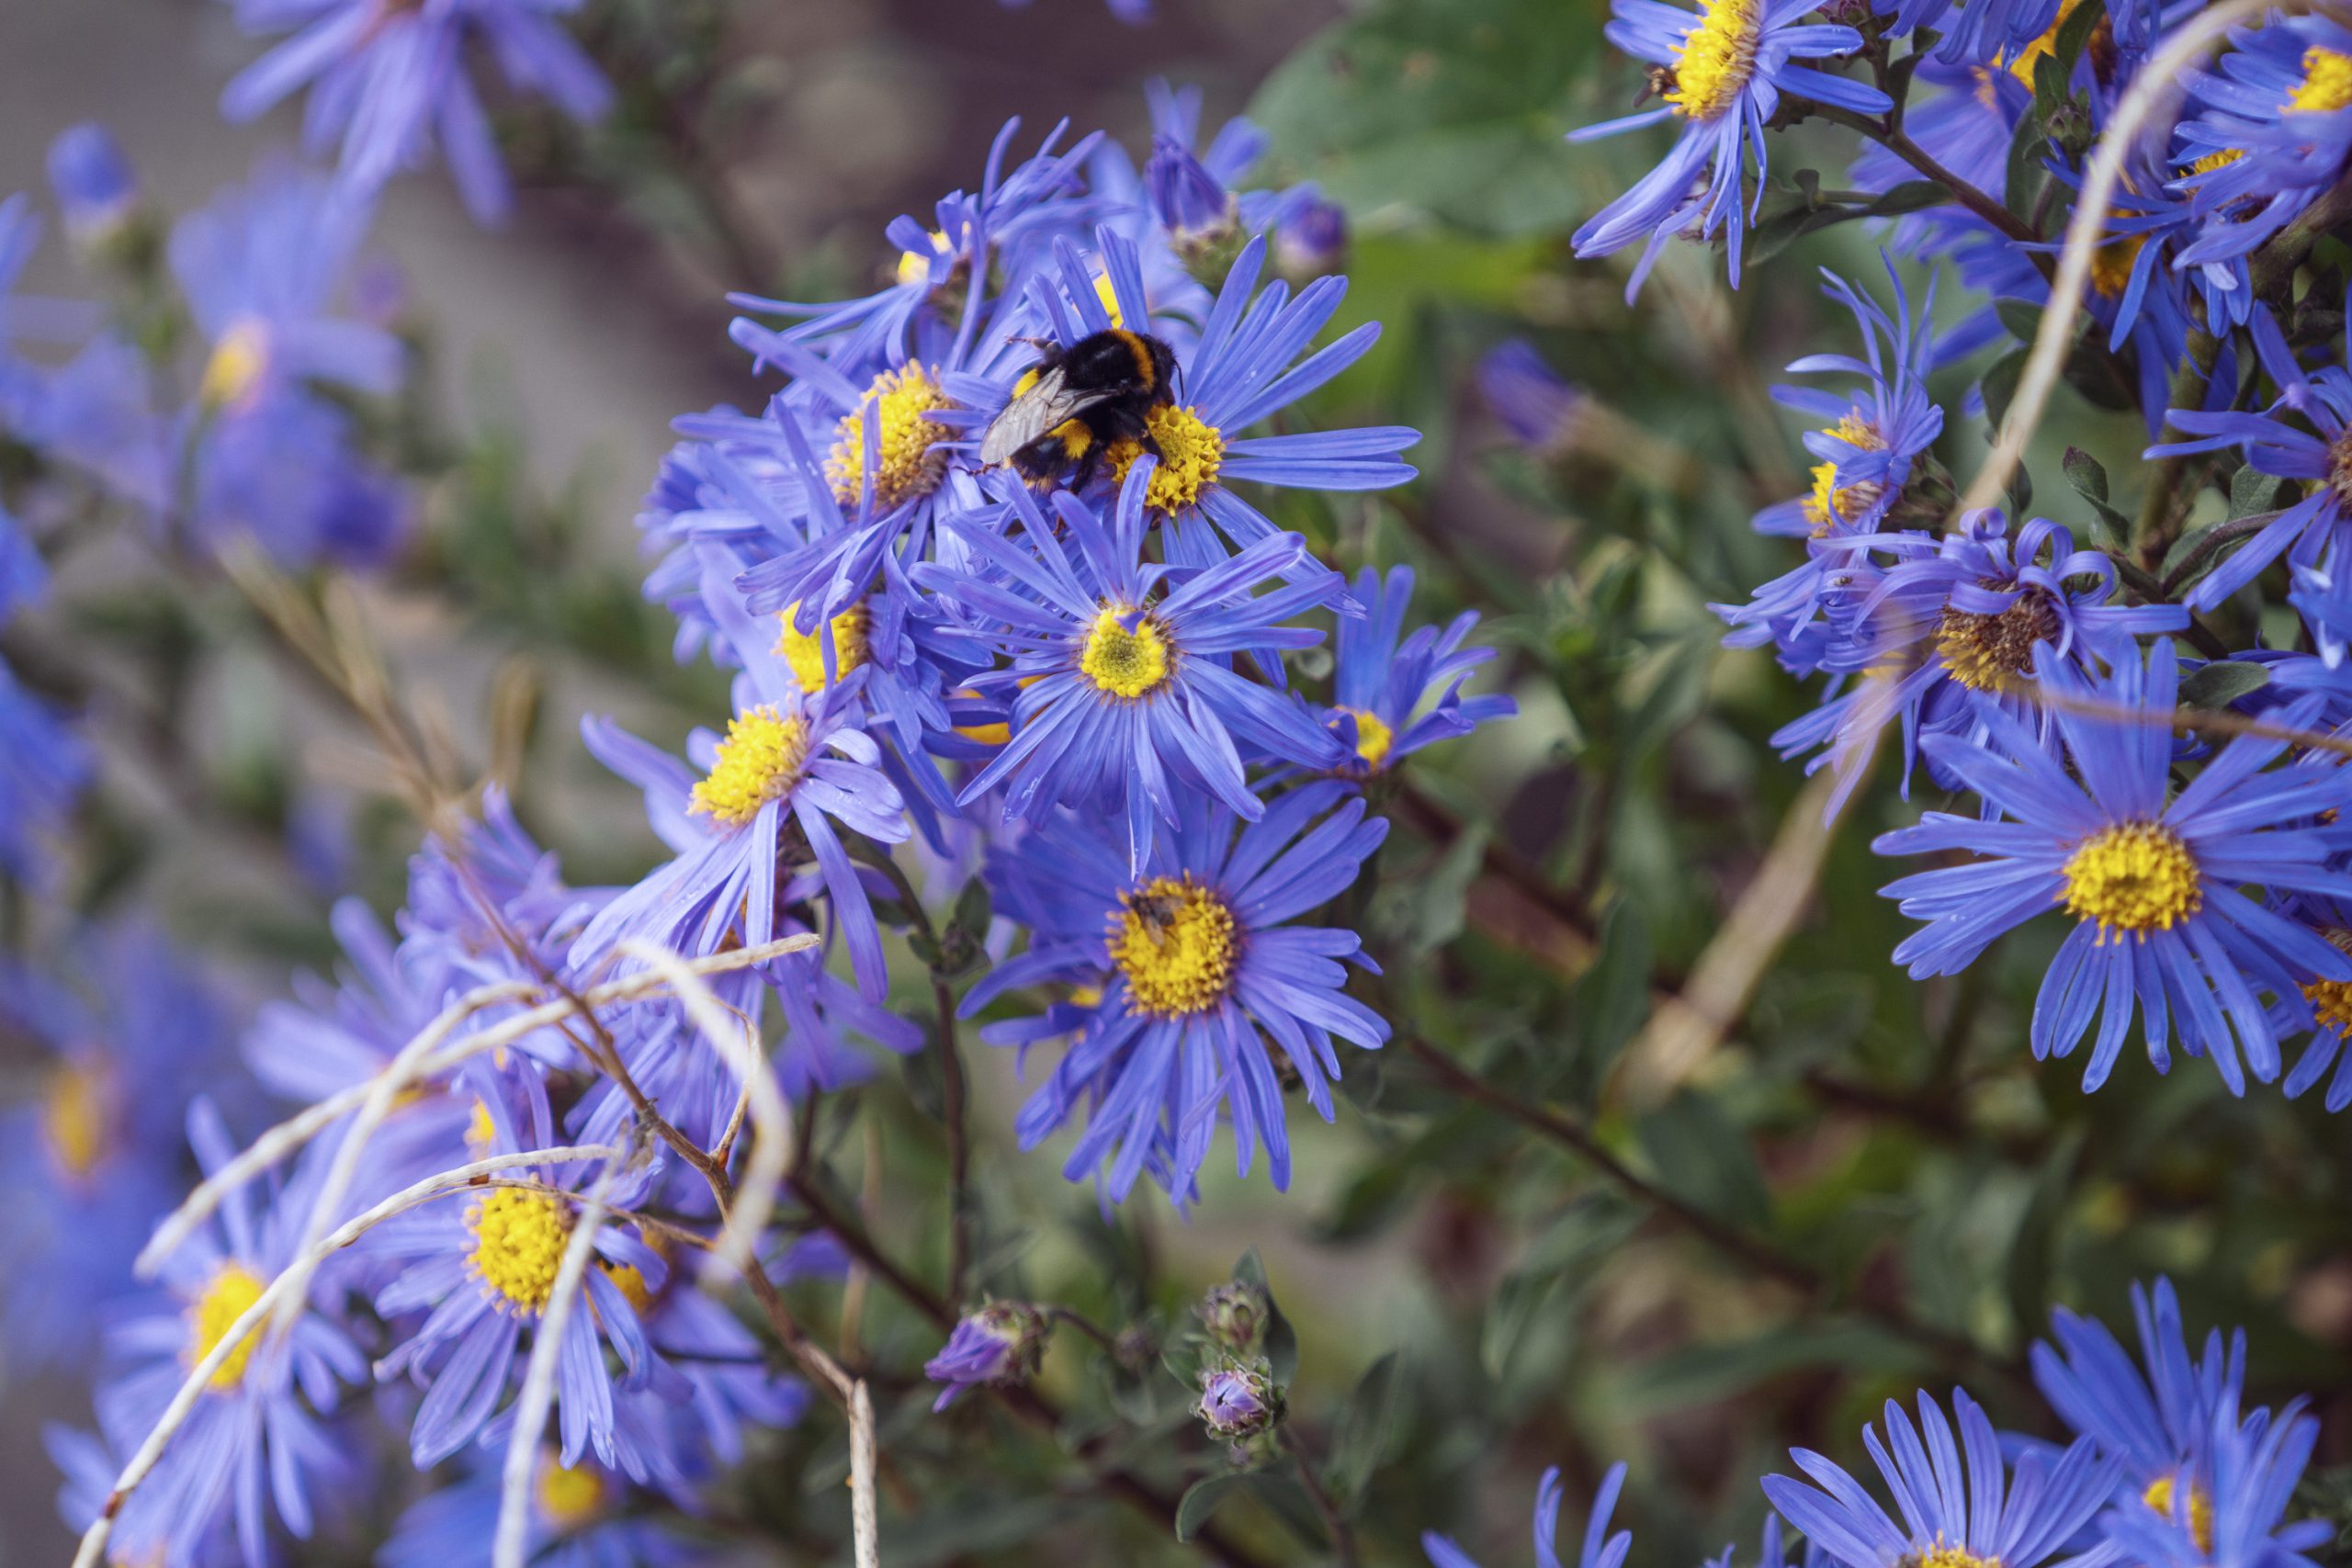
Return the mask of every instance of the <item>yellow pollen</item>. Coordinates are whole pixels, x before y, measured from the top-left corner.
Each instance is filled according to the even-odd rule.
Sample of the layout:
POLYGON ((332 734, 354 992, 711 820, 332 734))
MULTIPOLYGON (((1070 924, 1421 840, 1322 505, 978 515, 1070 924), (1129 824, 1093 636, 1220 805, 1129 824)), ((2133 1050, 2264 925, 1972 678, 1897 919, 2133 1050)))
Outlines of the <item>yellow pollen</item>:
POLYGON ((2030 670, 2030 653, 2036 642, 2054 638, 2061 628, 2058 615, 2046 592, 2030 588, 2007 607, 1996 613, 1973 613, 1946 606, 1938 615, 1936 633, 1938 653, 1952 678, 1971 690, 1995 691, 2030 670))
POLYGON ((468 1264, 495 1305, 536 1317, 547 1304, 574 1220, 569 1206, 549 1193, 514 1188, 493 1189, 468 1209, 466 1218, 475 1241, 468 1264))
POLYGON ((576 1468, 562 1468, 553 1453, 543 1454, 536 1479, 535 1500, 542 1518, 555 1532, 568 1532, 593 1519, 603 1511, 606 1499, 606 1485, 602 1474, 585 1463, 576 1468))
MULTIPOLYGON (((2312 1009, 2320 1027, 2335 1030, 2340 1035, 2352 1036, 2352 982, 2317 979, 2303 984, 2301 991, 2312 1009)), ((2339 950, 2352 955, 2352 931, 2334 927, 2319 933, 2339 950)), ((2150 1505, 2168 1513, 2168 1505, 2154 1502, 2154 1486, 2150 1487, 2150 1505)), ((2200 1495, 2192 1494, 2192 1514, 2199 1504, 2205 1504, 2210 1515, 2210 1506, 2200 1495)), ((2155 1484, 2169 1485, 2169 1482, 2162 1479, 2155 1484)))
POLYGON ((2102 944, 2116 931, 2142 938, 2152 930, 2167 930, 2199 911, 2202 901, 2200 871, 2189 849, 2173 831, 2158 823, 2136 821, 2104 828, 2083 841, 2066 861, 2058 901, 2075 918, 2098 921, 2102 944))
POLYGON ((495 1125, 485 1103, 477 1098, 472 1103, 464 1141, 469 1150, 480 1155, 489 1150, 495 1141, 495 1125))
POLYGON ((250 319, 234 321, 217 342, 201 375, 198 401, 208 410, 218 410, 243 402, 254 394, 268 365, 268 341, 266 326, 250 319))
MULTIPOLYGON (((1204 422, 1193 409, 1169 404, 1154 406, 1146 416, 1147 428, 1158 448, 1159 462, 1147 488, 1146 504, 1169 513, 1195 505, 1219 476, 1226 447, 1219 429, 1204 422)), ((1143 450, 1140 442, 1122 441, 1110 448, 1114 479, 1122 483, 1143 450)))
POLYGON ((1122 897, 1121 908, 1112 918, 1109 934, 1110 957, 1125 977, 1136 1010, 1158 1018, 1175 1018, 1199 1013, 1216 1006, 1229 991, 1238 953, 1236 922, 1228 907, 1217 894, 1187 877, 1181 880, 1159 876, 1122 897))
POLYGON ((1662 96, 1679 113, 1698 120, 1715 120, 1732 108, 1754 73, 1762 25, 1760 0, 1704 0, 1703 17, 1684 36, 1673 73, 1676 84, 1662 96))
POLYGON ((933 230, 930 234, 930 244, 933 256, 912 250, 902 252, 896 267, 896 279, 901 286, 912 286, 927 282, 933 255, 944 257, 949 254, 951 245, 944 231, 933 230))
POLYGON ((2114 238, 2105 243, 2093 252, 2090 266, 2090 282, 2099 296, 2106 299, 2119 299, 2128 286, 2137 260, 2145 243, 2143 235, 2135 233, 2114 238))
POLYGON ((1096 273, 1094 279, 1094 288, 1099 301, 1108 316, 1112 326, 1121 326, 1125 324, 1113 282, 1107 271, 1096 273))
MULTIPOLYGON (((264 1280, 240 1264, 232 1261, 220 1265, 187 1312, 190 1332, 186 1362, 192 1370, 221 1342, 235 1321, 259 1301, 266 1288, 264 1280)), ((209 1381, 209 1388, 224 1392, 235 1388, 242 1380, 258 1335, 250 1333, 225 1358, 209 1381)))
POLYGON ((939 444, 952 438, 952 432, 926 417, 950 402, 924 367, 911 363, 878 374, 855 409, 842 416, 837 425, 835 441, 825 463, 825 472, 839 503, 853 507, 860 499, 865 480, 866 410, 876 408, 881 446, 876 459, 875 504, 885 511, 932 493, 944 473, 946 455, 939 444))
POLYGON ((641 1270, 637 1266, 600 1262, 599 1266, 641 1319, 649 1313, 653 1303, 653 1293, 641 1270))
POLYGON ((805 634, 796 626, 801 602, 796 601, 780 613, 782 631, 775 651, 786 659, 803 692, 817 693, 826 686, 824 646, 829 639, 833 647, 836 679, 843 678, 867 661, 870 613, 863 601, 832 616, 827 627, 805 634))
MULTIPOLYGON (((2188 1522, 2193 1540, 2200 1552, 2211 1552, 2214 1512, 2211 1501, 2202 1490, 2191 1484, 2188 1506, 2188 1522)), ((2160 1476, 2150 1483, 2143 1495, 2147 1506, 2168 1519, 2175 1518, 2176 1486, 2173 1476, 2160 1476)))
POLYGON ((2224 148, 2192 162, 2188 166, 2189 173, 2200 175, 2211 173, 2240 161, 2245 155, 2241 149, 2224 148))
POLYGON ((1172 660, 1170 645, 1163 630, 1148 613, 1138 614, 1130 607, 1104 604, 1085 640, 1079 662, 1080 671, 1101 693, 1130 700, 1148 694, 1168 679, 1172 660), (1132 616, 1132 626, 1123 623, 1132 616))
POLYGON ((1924 1551, 1909 1554, 1899 1560, 1899 1568, 2003 1568, 1998 1558, 1980 1556, 1962 1547, 1945 1544, 1939 1536, 1936 1544, 1924 1551))
POLYGON ((800 718, 781 716, 773 706, 760 705, 732 719, 707 777, 695 785, 690 796, 690 808, 731 828, 749 823, 767 802, 786 796, 797 784, 807 755, 807 729, 800 718))
POLYGON ((1883 486, 1878 480, 1859 480, 1844 487, 1838 484, 1838 468, 1835 462, 1826 462, 1813 467, 1813 491, 1804 504, 1803 513, 1815 538, 1828 534, 1835 524, 1849 523, 1866 513, 1883 493, 1883 486))
POLYGON ((68 1177, 87 1178, 106 1153, 109 1093, 104 1074, 88 1066, 67 1066, 57 1068, 50 1077, 41 1109, 41 1126, 52 1156, 68 1177))
POLYGON ((2352 105, 2352 55, 2317 47, 2307 49, 2301 62, 2305 77, 2281 107, 2290 112, 2333 112, 2352 105))
POLYGON ((1099 986, 1086 985, 1072 987, 1069 999, 1071 1005, 1087 1009, 1098 1008, 1103 999, 1103 989, 1099 986))
POLYGON ((1393 729, 1376 714, 1365 708, 1342 708, 1342 712, 1353 716, 1356 731, 1355 755, 1368 769, 1376 772, 1381 768, 1390 751, 1394 739, 1393 729))
POLYGON ((2054 52, 2057 35, 2068 17, 2081 5, 2081 0, 2062 0, 2058 14, 2049 28, 2036 39, 2018 51, 2015 57, 2003 62, 2015 79, 2030 90, 2034 86, 2035 62, 2054 52))

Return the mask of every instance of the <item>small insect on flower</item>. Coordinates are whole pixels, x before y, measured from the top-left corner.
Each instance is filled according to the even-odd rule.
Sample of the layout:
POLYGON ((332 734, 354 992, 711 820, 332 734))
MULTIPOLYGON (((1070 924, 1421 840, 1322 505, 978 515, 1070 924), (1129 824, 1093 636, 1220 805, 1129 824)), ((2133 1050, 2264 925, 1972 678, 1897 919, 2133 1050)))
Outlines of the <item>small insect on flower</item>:
POLYGON ((1102 467, 1110 449, 1125 441, 1157 453, 1147 418, 1152 409, 1173 403, 1174 354, 1165 340, 1114 325, 1091 333, 1066 348, 1048 339, 1035 340, 1042 356, 1016 385, 1012 398, 987 428, 979 455, 985 468, 1008 464, 1031 483, 1082 489, 1102 467))

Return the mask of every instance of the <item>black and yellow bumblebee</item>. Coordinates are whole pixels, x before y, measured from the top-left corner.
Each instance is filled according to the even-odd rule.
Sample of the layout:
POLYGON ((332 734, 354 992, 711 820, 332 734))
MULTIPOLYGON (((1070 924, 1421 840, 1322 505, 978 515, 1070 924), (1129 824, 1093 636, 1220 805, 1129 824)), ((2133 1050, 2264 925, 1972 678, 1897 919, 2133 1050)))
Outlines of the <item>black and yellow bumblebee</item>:
POLYGON ((1013 397, 988 426, 979 449, 983 468, 1008 463, 1028 482, 1083 488, 1119 443, 1133 442, 1153 451, 1147 418, 1154 408, 1173 402, 1174 354, 1168 344, 1157 337, 1111 326, 1066 347, 1039 339, 1040 359, 1016 384, 1013 397))

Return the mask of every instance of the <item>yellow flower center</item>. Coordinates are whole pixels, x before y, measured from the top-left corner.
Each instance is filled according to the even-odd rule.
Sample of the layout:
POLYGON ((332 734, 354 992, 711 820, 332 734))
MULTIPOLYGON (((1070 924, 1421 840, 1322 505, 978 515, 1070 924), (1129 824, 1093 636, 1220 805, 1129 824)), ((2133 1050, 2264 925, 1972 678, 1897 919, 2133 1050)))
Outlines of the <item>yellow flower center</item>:
POLYGON ((1113 326, 1125 326, 1114 283, 1106 270, 1095 273, 1093 283, 1098 300, 1107 314, 1113 326))
POLYGON ((929 237, 931 254, 912 250, 903 251, 896 266, 896 279, 902 287, 922 284, 927 280, 933 259, 948 255, 952 246, 944 231, 933 230, 929 237))
POLYGON ((495 1125, 484 1101, 477 1098, 471 1104, 468 1127, 463 1136, 466 1147, 479 1157, 490 1149, 495 1140, 495 1125))
MULTIPOLYGON (((1193 507, 1219 477, 1226 448, 1219 428, 1204 423, 1193 409, 1170 404, 1155 406, 1146 415, 1147 427, 1158 448, 1159 462, 1147 487, 1146 504, 1167 513, 1193 507)), ((1144 449, 1138 441, 1121 441, 1109 449, 1114 480, 1122 484, 1144 449)))
POLYGON ((1080 653, 1080 671, 1102 693, 1130 700, 1145 696, 1169 679, 1172 660, 1170 644, 1161 626, 1147 613, 1138 613, 1131 607, 1103 604, 1080 653))
POLYGON ((641 1319, 650 1312, 653 1303, 653 1293, 641 1270, 637 1266, 600 1262, 599 1266, 641 1319))
POLYGON ((2057 35, 2066 21, 2083 0, 2062 0, 2059 11, 2049 28, 2004 63, 2015 79, 2030 90, 2034 84, 2034 62, 2054 51, 2057 35))
POLYGON ((1713 120, 1730 110, 1753 75, 1762 28, 1761 0, 1705 0, 1702 17, 1684 36, 1673 73, 1676 83, 1662 96, 1679 113, 1698 120, 1713 120))
POLYGON ((1223 898, 1192 881, 1189 875, 1181 880, 1159 876, 1121 898, 1121 908, 1113 918, 1110 930, 1110 956, 1125 978, 1136 1010, 1163 1019, 1202 1013, 1223 1000, 1230 987, 1238 953, 1235 919, 1223 898))
MULTIPOLYGON (((2352 981, 2316 979, 2301 985, 2302 994, 2312 1009, 2320 1027, 2332 1029, 2341 1035, 2352 1036, 2352 981)), ((2319 933, 2339 950, 2352 955, 2352 931, 2334 927, 2319 933)), ((2154 1503, 2153 1485, 2150 1494, 2151 1506, 2168 1512, 2168 1506, 2154 1503)), ((2192 1514, 2204 1498, 2192 1495, 2192 1514)), ((2168 1479, 2157 1483, 2169 1487, 2168 1479)))
POLYGON ((65 1175, 78 1179, 89 1176, 106 1153, 109 1094, 106 1076, 97 1069, 68 1065, 51 1073, 41 1106, 41 1126, 52 1156, 65 1175))
POLYGON ((535 1503, 543 1520, 557 1533, 568 1532, 601 1515, 606 1503, 607 1486, 602 1474, 586 1463, 575 1468, 564 1468, 552 1452, 543 1455, 535 1479, 535 1503))
MULTIPOLYGON (((2189 1489, 2188 1506, 2188 1522, 2193 1540, 2200 1552, 2211 1552, 2214 1512, 2211 1501, 2202 1490, 2192 1485, 2189 1489)), ((2150 1483, 2143 1494, 2143 1500, 2149 1507, 2169 1519, 2175 1517, 2176 1487, 2173 1476, 2160 1476, 2150 1483)))
POLYGON ((1981 1556, 1962 1547, 1945 1544, 1939 1536, 1937 1542, 1926 1551, 1910 1554, 1900 1560, 1901 1568, 2003 1568, 1998 1558, 1981 1556))
POLYGON ((946 455, 939 444, 952 438, 952 432, 926 417, 950 402, 922 365, 911 363, 878 374, 855 409, 842 416, 837 425, 835 441, 825 463, 826 475, 841 505, 853 506, 859 502, 865 481, 866 418, 868 409, 875 409, 879 438, 875 477, 875 504, 885 511, 932 493, 944 473, 946 455))
POLYGON ((2118 299, 2124 292, 2145 242, 2144 235, 2134 233, 2109 240, 2093 252, 2089 272, 2091 285, 2102 299, 2118 299))
POLYGON ((2352 56, 2316 46, 2307 50, 2301 61, 2305 79, 2291 94, 2282 107, 2285 111, 2332 112, 2352 105, 2352 56))
POLYGON ((796 624, 801 602, 796 601, 780 613, 782 631, 775 651, 786 659, 803 692, 817 693, 825 687, 825 646, 828 641, 832 645, 836 679, 843 678, 867 661, 870 612, 863 601, 832 616, 827 625, 812 632, 803 633, 796 624))
POLYGON ((243 402, 254 393, 267 367, 269 344, 266 326, 250 319, 234 321, 217 342, 201 375, 198 400, 203 408, 215 411, 243 402))
POLYGON ((571 1208, 550 1193, 514 1188, 496 1188, 469 1207, 466 1218, 475 1241, 468 1265, 497 1304, 536 1317, 548 1302, 573 1223, 571 1208))
POLYGON ((2188 166, 2189 173, 2200 175, 2210 173, 2237 162, 2245 156, 2242 149, 2225 148, 2193 161, 2188 166))
POLYGON ((1973 691, 1996 690, 2030 671, 2031 649, 2038 641, 2054 638, 2060 629, 2059 616, 2046 592, 2030 589, 2010 605, 1996 613, 1972 613, 1947 606, 1939 615, 1936 629, 1937 651, 1952 678, 1973 691))
POLYGON ((1356 730, 1355 755, 1370 770, 1377 772, 1385 761, 1393 745, 1394 737, 1392 729, 1377 714, 1366 709, 1344 707, 1340 710, 1353 717, 1356 730))
POLYGON ((781 716, 773 706, 761 705, 733 718, 707 776, 695 785, 690 796, 690 808, 731 828, 749 823, 768 801, 787 796, 798 782, 808 751, 807 728, 799 718, 781 716))
MULTIPOLYGON (((188 1309, 189 1337, 186 1364, 192 1369, 213 1351, 239 1318, 260 1300, 266 1289, 265 1280, 232 1260, 220 1266, 188 1309)), ((208 1382, 210 1388, 224 1392, 237 1387, 244 1373, 258 1335, 249 1333, 224 1359, 208 1382)))
POLYGON ((2118 930, 2140 936, 2152 930, 2167 930, 2199 911, 2202 902, 2201 875, 2191 852, 2173 831, 2158 823, 2137 821, 2104 828, 2082 842, 2066 861, 2059 902, 2075 919, 2096 920, 2101 928, 2100 942, 2118 930))

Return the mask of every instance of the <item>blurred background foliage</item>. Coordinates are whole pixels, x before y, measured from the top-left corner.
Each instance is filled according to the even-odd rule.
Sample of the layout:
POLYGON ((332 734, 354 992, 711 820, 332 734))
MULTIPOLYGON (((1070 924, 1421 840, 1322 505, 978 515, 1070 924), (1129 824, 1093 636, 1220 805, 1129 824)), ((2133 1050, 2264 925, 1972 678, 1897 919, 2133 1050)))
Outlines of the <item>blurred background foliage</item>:
MULTIPOLYGON (((1057 1540, 1087 1562, 1177 1560, 1164 1537, 1069 1490, 1070 1460, 1162 1475, 1273 1562, 1327 1555, 1323 1526, 1286 1471, 1226 1481, 1177 1374, 1191 1303, 1253 1247, 1297 1340, 1290 1418, 1374 1564, 1417 1562, 1424 1527, 1516 1562, 1535 1472, 1561 1462, 1577 1500, 1622 1457, 1640 1560, 1688 1563, 1752 1533, 1763 1506, 1753 1479, 1800 1443, 1849 1461, 1881 1399, 1963 1382, 2005 1426, 2050 1431, 2023 1357, 2059 1302, 2127 1329, 2129 1281, 2170 1273, 2192 1325, 2246 1325, 2252 1399, 2318 1395, 2324 1467, 2352 1461, 2352 1258, 2345 1248, 2352 1149, 2318 1105, 2128 1065, 2096 1098, 2026 1050, 2027 1011, 2055 937, 2030 931, 1958 977, 1915 985, 1887 962, 1899 931, 1869 839, 1928 806, 1879 782, 1821 846, 1799 774, 1765 740, 1810 700, 1761 653, 1726 653, 1709 610, 1792 562, 1747 519, 1805 487, 1799 420, 1769 400, 1780 367, 1802 352, 1849 348, 1850 321, 1819 298, 1818 266, 1883 293, 1874 221, 1804 233, 1730 294, 1716 256, 1679 246, 1631 309, 1620 265, 1573 263, 1566 236, 1652 155, 1642 138, 1572 150, 1561 132, 1623 110, 1640 73, 1604 46, 1592 0, 1373 0, 1359 6, 1168 0, 1153 26, 1124 29, 1085 0, 1001 10, 976 0, 594 0, 582 34, 624 89, 613 122, 587 135, 523 109, 501 122, 528 195, 513 234, 411 264, 405 329, 427 367, 398 405, 365 410, 373 443, 421 480, 422 528, 388 581, 298 586, 379 640, 420 724, 467 776, 497 776, 578 885, 634 877, 656 857, 633 795, 579 750, 573 718, 594 705, 665 745, 723 711, 724 682, 669 659, 670 619, 642 599, 629 514, 668 411, 760 395, 723 338, 722 287, 814 299, 860 288, 885 262, 881 223, 970 182, 1005 113, 1136 136, 1147 76, 1198 81, 1272 138, 1262 184, 1312 177, 1349 211, 1351 294, 1334 330, 1381 321, 1380 347, 1306 409, 1309 423, 1415 423, 1419 483, 1367 498, 1278 494, 1269 510, 1340 567, 1414 565, 1421 619, 1476 608, 1522 716, 1418 761, 1388 804, 1397 822, 1361 908, 1395 1043, 1349 1061, 1340 1127, 1297 1119, 1299 1178, 1288 1196, 1213 1168, 1189 1219, 1144 1198, 1108 1216, 1059 1176, 1057 1150, 1013 1150, 1012 1063, 976 1046, 979 1283, 999 1295, 1064 1303, 1123 1339, 1114 1364, 1061 1335, 1041 1386, 1072 1414, 1055 1442, 978 1400, 935 1417, 916 1370, 944 1332, 921 1305, 880 1289, 813 1289, 795 1303, 882 1368, 891 1564, 1024 1561, 1057 1540), (1471 386, 1479 355, 1523 334, 1638 437, 1540 454, 1511 442, 1471 386), (492 300, 552 288, 586 353, 549 370, 544 318, 443 322, 472 266, 492 300), (594 423, 552 457, 532 428, 571 418, 548 377, 609 378, 616 396, 586 405, 634 460, 599 459, 594 423), (1724 1014, 1696 1029, 1678 998, 1731 943, 1767 942, 1724 1014)), ((187 581, 103 538, 74 558, 55 604, 6 634, 9 660, 69 700, 130 708, 90 809, 97 833, 69 895, 93 914, 156 895, 176 932, 274 995, 290 968, 334 962, 323 911, 339 886, 392 910, 418 831, 337 703, 230 581, 187 581)), ((935 1061, 925 1054, 816 1110, 822 1181, 892 1256, 935 1278, 946 1233, 935 1061)), ((834 1539, 848 1456, 839 1437, 788 1435, 746 1467, 718 1515, 796 1548, 834 1539)), ((57 1547, 28 1420, 8 1422, 6 1561, 49 1560, 57 1547)), ((2063 393, 2039 453, 2079 446, 2132 491, 2138 424, 2063 393)), ((107 0, 96 15, 223 48, 190 4, 107 0)), ((1944 381, 1946 467, 1973 468, 1985 423, 1958 409, 1975 366, 1944 381)), ((453 220, 404 191, 379 224, 389 247, 453 220)), ((57 121, 9 126, 17 183, 57 121)), ((2052 485, 2035 509, 2083 531, 2089 503, 2052 485)), ((928 1017, 921 964, 900 963, 902 1010, 928 1017)), ((0 46, 0 90, 41 56, 0 46)), ((170 153, 124 134, 170 188, 170 153)))

